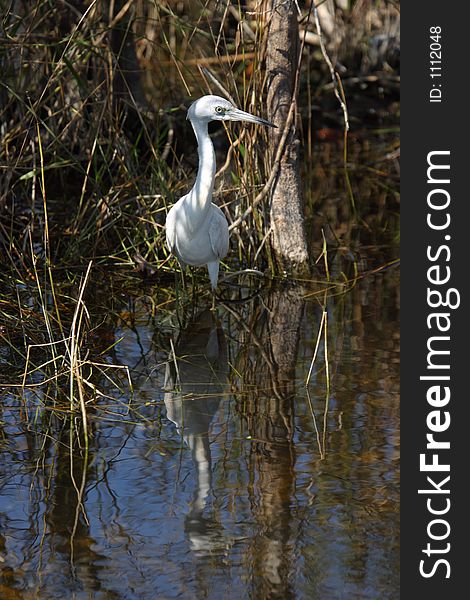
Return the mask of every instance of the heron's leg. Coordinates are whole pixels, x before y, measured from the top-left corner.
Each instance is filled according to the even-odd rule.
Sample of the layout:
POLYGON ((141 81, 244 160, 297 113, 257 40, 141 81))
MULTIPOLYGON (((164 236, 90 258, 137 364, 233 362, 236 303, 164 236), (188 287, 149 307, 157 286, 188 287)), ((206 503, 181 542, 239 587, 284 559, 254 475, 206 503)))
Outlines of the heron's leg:
POLYGON ((218 276, 219 270, 219 260, 212 262, 208 262, 207 266, 212 289, 212 306, 211 310, 215 310, 215 303, 216 297, 215 292, 217 285, 218 276))
POLYGON ((181 270, 181 275, 183 291, 186 293, 187 293, 186 273, 186 264, 181 261, 179 261, 180 266, 181 270))
POLYGON ((212 288, 212 302, 211 311, 215 311, 216 309, 215 305, 216 297, 215 288, 212 288))
POLYGON ((192 296, 192 305, 194 306, 196 302, 197 287, 196 280, 194 272, 194 267, 190 267, 191 278, 192 296))
POLYGON ((182 294, 181 296, 182 300, 180 303, 180 274, 175 269, 175 290, 176 310, 176 314, 179 326, 183 327, 179 312, 179 306, 183 307, 184 303, 184 296, 186 292, 186 288, 185 273, 186 265, 180 261, 179 262, 181 270, 182 294))
POLYGON ((219 269, 219 260, 218 260, 211 262, 207 263, 207 266, 209 277, 213 291, 217 286, 218 277, 219 269))

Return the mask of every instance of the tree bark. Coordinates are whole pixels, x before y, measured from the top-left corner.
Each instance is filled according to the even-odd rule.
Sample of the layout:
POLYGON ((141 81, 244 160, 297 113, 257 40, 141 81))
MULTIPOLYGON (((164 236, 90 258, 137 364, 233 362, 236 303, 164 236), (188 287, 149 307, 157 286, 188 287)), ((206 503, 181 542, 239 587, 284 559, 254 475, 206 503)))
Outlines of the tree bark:
MULTIPOLYGON (((272 231, 271 244, 278 263, 282 270, 294 275, 303 276, 310 274, 309 257, 304 212, 304 207, 300 174, 300 145, 294 119, 281 160, 279 172, 273 187, 271 199, 271 221, 272 231)), ((267 107, 268 117, 278 128, 270 131, 270 143, 274 155, 278 147, 291 105, 296 102, 295 91, 295 75, 298 63, 299 37, 296 4, 293 0, 270 0, 271 14, 267 41, 266 64, 268 89, 267 98, 267 107)))

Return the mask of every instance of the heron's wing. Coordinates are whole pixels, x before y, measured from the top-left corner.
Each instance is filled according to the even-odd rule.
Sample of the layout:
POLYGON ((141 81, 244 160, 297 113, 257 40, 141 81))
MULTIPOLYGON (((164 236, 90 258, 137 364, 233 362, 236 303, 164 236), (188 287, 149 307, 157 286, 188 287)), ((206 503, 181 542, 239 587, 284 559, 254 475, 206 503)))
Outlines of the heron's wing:
POLYGON ((167 215, 165 227, 166 231, 166 240, 167 246, 171 253, 175 254, 176 246, 176 217, 175 204, 170 210, 167 215))
POLYGON ((228 251, 229 245, 229 232, 227 220, 219 207, 212 203, 211 210, 212 215, 209 227, 209 236, 212 250, 219 260, 225 257, 228 251))

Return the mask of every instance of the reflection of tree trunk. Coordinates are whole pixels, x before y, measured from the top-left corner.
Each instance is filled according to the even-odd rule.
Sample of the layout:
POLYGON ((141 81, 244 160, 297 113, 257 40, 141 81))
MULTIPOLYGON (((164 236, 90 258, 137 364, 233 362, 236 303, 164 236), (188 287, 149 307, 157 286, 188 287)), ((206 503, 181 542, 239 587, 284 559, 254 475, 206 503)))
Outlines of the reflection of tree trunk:
POLYGON ((301 290, 297 288, 280 288, 271 292, 268 305, 271 310, 269 322, 269 342, 272 349, 272 353, 277 369, 277 379, 280 385, 284 384, 286 393, 291 393, 294 387, 293 380, 295 369, 300 332, 300 328, 305 302, 301 296, 301 290))
POLYGON ((260 340, 272 360, 267 377, 272 383, 270 391, 253 399, 253 405, 249 411, 253 416, 250 421, 250 435, 257 441, 253 453, 257 475, 257 518, 260 534, 256 539, 253 558, 255 566, 254 589, 253 597, 262 599, 273 598, 288 600, 295 596, 289 581, 289 574, 292 570, 294 559, 290 542, 292 535, 290 528, 292 518, 290 509, 295 487, 294 471, 295 455, 293 440, 294 430, 294 377, 301 321, 303 313, 304 301, 295 289, 279 289, 272 292, 267 303, 267 323, 260 335, 260 340))
POLYGON ((254 598, 277 598, 288 600, 294 596, 289 580, 289 574, 292 570, 294 559, 289 542, 292 534, 290 529, 292 518, 290 508, 295 488, 293 472, 295 460, 293 441, 293 412, 292 399, 285 399, 274 407, 266 397, 266 403, 261 402, 259 419, 253 421, 253 435, 260 439, 256 448, 257 494, 258 500, 255 512, 260 533, 256 538, 254 552, 255 576, 254 583, 254 598))
MULTIPOLYGON (((300 275, 309 273, 308 252, 300 174, 299 149, 300 144, 293 124, 282 158, 279 173, 273 188, 271 210, 271 223, 273 228, 272 245, 277 259, 282 269, 300 275)), ((299 37, 296 4, 293 0, 271 0, 270 4, 272 11, 267 41, 266 67, 268 82, 267 108, 269 119, 279 127, 269 133, 271 146, 276 151, 285 124, 291 103, 296 101, 294 88, 299 48, 299 37)))

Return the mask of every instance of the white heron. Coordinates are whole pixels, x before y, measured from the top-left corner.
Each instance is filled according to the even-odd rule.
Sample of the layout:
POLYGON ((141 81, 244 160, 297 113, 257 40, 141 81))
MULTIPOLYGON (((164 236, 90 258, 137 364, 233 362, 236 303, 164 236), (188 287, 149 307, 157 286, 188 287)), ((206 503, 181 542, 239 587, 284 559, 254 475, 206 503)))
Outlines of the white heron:
POLYGON ((187 116, 191 123, 197 140, 198 148, 199 166, 195 183, 190 192, 178 200, 169 211, 166 220, 166 241, 170 252, 178 258, 183 270, 185 265, 196 266, 207 266, 213 292, 217 285, 220 260, 227 254, 229 245, 229 232, 228 223, 221 209, 212 202, 212 197, 216 168, 216 161, 214 149, 208 130, 208 124, 210 120, 235 121, 245 121, 275 127, 272 123, 236 108, 232 103, 221 97, 213 95, 205 95, 190 105, 187 116))

